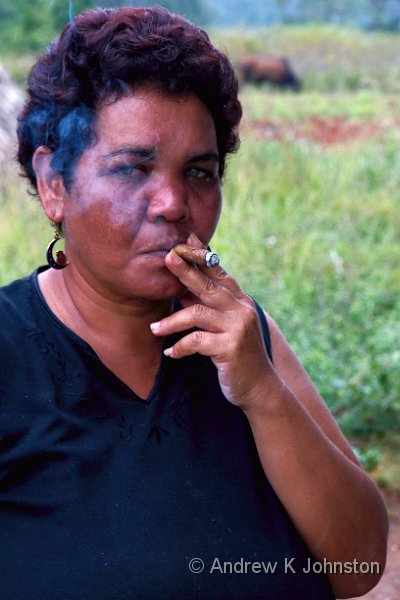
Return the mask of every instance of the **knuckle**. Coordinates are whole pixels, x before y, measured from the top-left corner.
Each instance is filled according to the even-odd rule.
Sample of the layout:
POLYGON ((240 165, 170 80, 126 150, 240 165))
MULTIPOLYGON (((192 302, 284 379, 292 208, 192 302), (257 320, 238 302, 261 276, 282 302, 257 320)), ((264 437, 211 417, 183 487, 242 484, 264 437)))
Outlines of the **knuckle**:
POLYGON ((217 279, 221 281, 228 279, 228 277, 229 277, 227 273, 224 269, 220 268, 218 272, 216 274, 216 279, 217 279))
POLYGON ((240 348, 240 343, 239 338, 235 336, 228 341, 226 345, 228 355, 235 355, 239 352, 240 348))
POLYGON ((200 330, 197 330, 193 332, 192 335, 193 342, 197 345, 201 344, 204 338, 204 332, 200 330))
POLYGON ((224 285, 230 288, 231 289, 239 290, 240 289, 239 285, 235 279, 225 271, 222 271, 218 276, 218 280, 224 285))
POLYGON ((259 330, 259 322, 257 314, 252 313, 254 312, 249 312, 244 322, 243 333, 243 335, 247 337, 247 336, 251 335, 259 330))
POLYGON ((252 332, 259 327, 259 322, 257 313, 255 308, 247 303, 242 303, 241 309, 240 316, 236 321, 236 333, 237 337, 242 339, 247 337, 252 332))
POLYGON ((244 318, 245 319, 247 323, 254 323, 258 322, 258 316, 257 311, 252 301, 249 303, 247 298, 246 297, 242 303, 244 318))
POLYGON ((216 283, 213 279, 207 278, 205 282, 204 288, 205 292, 212 293, 214 293, 218 287, 216 283))
POLYGON ((222 269, 217 273, 216 279, 224 286, 225 286, 236 294, 243 296, 243 293, 238 282, 228 273, 222 269))
POLYGON ((193 307, 194 316, 198 318, 198 317, 202 317, 204 314, 205 308, 203 305, 199 304, 195 304, 193 307))

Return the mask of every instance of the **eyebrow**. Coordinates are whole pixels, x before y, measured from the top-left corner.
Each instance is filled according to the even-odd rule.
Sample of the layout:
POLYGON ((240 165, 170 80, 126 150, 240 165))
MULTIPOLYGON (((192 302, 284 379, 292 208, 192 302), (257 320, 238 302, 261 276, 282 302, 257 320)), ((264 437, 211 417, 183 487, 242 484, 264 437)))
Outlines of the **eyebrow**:
POLYGON ((216 152, 210 151, 211 152, 206 152, 189 158, 188 162, 190 163, 195 162, 207 162, 211 161, 215 162, 219 164, 220 160, 219 156, 216 152))
POLYGON ((144 160, 155 159, 156 157, 156 151, 154 148, 132 147, 121 147, 102 156, 105 159, 111 158, 117 156, 125 155, 138 157, 144 160))
MULTIPOLYGON (((144 160, 155 160, 157 156, 156 148, 133 147, 127 146, 129 147, 121 147, 102 156, 105 160, 117 156, 134 156, 144 160)), ((211 161, 220 164, 219 154, 213 151, 208 151, 191 157, 188 159, 187 163, 203 162, 207 162, 211 161)))

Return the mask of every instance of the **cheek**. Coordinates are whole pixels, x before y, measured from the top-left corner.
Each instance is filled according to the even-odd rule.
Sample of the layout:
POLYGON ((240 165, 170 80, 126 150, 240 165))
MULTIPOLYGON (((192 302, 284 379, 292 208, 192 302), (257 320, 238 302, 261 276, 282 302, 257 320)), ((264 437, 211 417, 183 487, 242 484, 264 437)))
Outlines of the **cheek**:
POLYGON ((197 204, 192 213, 193 223, 196 229, 199 233, 199 237, 205 241, 209 241, 211 238, 215 230, 219 220, 222 204, 221 193, 217 193, 207 201, 197 204))
POLYGON ((146 202, 134 199, 130 193, 123 194, 117 187, 109 186, 106 192, 100 185, 94 184, 81 189, 71 200, 66 213, 66 222, 75 223, 79 222, 92 238, 96 237, 106 239, 117 234, 123 238, 126 234, 131 239, 139 229, 146 214, 146 202))
POLYGON ((143 221, 146 217, 147 204, 144 202, 132 201, 132 199, 126 199, 126 201, 119 195, 115 195, 104 209, 104 213, 107 219, 109 229, 122 235, 126 233, 130 236, 135 235, 139 230, 143 221))

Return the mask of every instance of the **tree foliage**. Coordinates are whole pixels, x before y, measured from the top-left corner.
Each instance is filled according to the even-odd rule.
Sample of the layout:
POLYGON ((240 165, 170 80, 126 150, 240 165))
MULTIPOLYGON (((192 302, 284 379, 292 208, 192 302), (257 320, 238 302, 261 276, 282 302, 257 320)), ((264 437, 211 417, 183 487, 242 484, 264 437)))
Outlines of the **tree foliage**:
POLYGON ((2 0, 0 11, 0 50, 4 52, 8 50, 28 50, 35 51, 41 48, 51 37, 53 33, 53 22, 52 7, 47 0, 2 0))
POLYGON ((67 0, 52 0, 52 20, 55 31, 57 32, 61 31, 66 24, 70 21, 72 17, 78 14, 83 10, 93 8, 99 5, 95 0, 74 0, 70 2, 67 0))
POLYGON ((53 37, 60 33, 71 18, 83 10, 97 7, 122 6, 148 6, 161 4, 173 12, 181 14, 198 24, 205 25, 211 21, 212 12, 204 0, 171 0, 143 2, 143 0, 97 0, 1 0, 0 7, 0 53, 12 51, 38 51, 45 47, 53 37))

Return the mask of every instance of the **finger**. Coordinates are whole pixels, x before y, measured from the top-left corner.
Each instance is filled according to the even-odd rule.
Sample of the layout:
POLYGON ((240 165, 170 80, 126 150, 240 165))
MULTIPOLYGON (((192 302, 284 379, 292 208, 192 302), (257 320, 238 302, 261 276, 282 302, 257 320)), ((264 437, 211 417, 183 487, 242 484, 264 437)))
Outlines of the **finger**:
MULTIPOLYGON (((219 264, 218 266, 211 268, 204 266, 200 267, 201 271, 212 279, 216 280, 222 285, 227 288, 235 295, 240 297, 244 295, 239 285, 234 278, 229 275, 219 264)), ((201 241, 193 231, 187 239, 187 244, 195 247, 202 248, 206 248, 206 245, 201 242, 201 241)))
POLYGON ((194 268, 188 263, 178 256, 176 252, 172 249, 165 258, 165 265, 183 284, 186 288, 197 296, 203 302, 211 307, 228 310, 234 308, 236 301, 232 292, 216 280, 211 278, 200 270, 194 268))
MULTIPOLYGON (((239 298, 243 298, 246 294, 242 290, 236 280, 231 276, 230 276, 220 265, 213 269, 208 269, 206 273, 210 278, 219 284, 226 288, 235 296, 239 298)), ((206 267, 202 267, 203 270, 206 267)))
POLYGON ((199 299, 195 294, 188 290, 186 290, 184 294, 180 296, 179 297, 179 302, 182 308, 186 308, 198 303, 199 299))
POLYGON ((212 332, 223 332, 228 324, 225 315, 207 306, 198 303, 194 305, 176 312, 162 319, 161 321, 152 323, 150 325, 152 331, 155 335, 166 336, 170 334, 187 330, 195 327, 212 332))
POLYGON ((223 342, 221 348, 221 335, 200 330, 197 330, 183 337, 171 347, 164 350, 164 354, 170 358, 179 359, 196 353, 208 356, 213 359, 217 359, 220 350, 223 350, 223 342))

